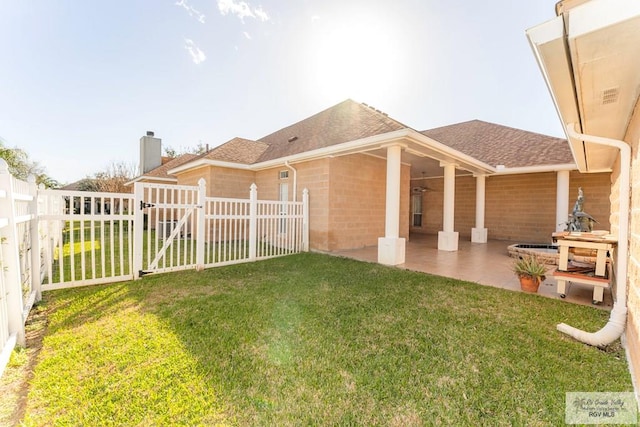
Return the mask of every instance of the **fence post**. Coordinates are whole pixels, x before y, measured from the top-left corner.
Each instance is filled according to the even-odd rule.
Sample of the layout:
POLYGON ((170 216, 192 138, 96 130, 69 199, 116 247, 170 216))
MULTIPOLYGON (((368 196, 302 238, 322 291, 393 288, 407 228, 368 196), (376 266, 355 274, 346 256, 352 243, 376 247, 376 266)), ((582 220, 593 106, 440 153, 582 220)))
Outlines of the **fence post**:
POLYGON ((257 255, 257 187, 254 182, 250 187, 250 202, 249 217, 250 215, 249 224, 249 260, 252 261, 256 259, 257 255))
POLYGON ((29 193, 33 198, 29 206, 29 212, 32 217, 29 224, 30 228, 31 266, 31 289, 35 294, 34 303, 38 302, 42 299, 41 288, 41 254, 38 209, 38 189, 35 177, 31 174, 28 179, 29 187, 29 193))
POLYGON ((0 188, 6 189, 6 199, 0 199, 0 218, 6 218, 8 222, 7 226, 0 229, 0 233, 3 255, 3 262, 1 274, 5 274, 6 297, 9 335, 15 334, 17 346, 26 346, 23 307, 23 299, 21 283, 19 249, 19 243, 17 239, 17 234, 15 206, 13 190, 13 178, 8 169, 8 165, 4 159, 0 159, 0 188))
POLYGON ((134 182, 134 206, 132 207, 134 210, 134 219, 133 228, 134 232, 133 251, 133 271, 134 279, 138 280, 141 276, 143 264, 143 257, 144 253, 143 249, 144 239, 144 220, 143 203, 144 191, 143 184, 139 182, 134 182))
POLYGON ((196 239, 196 270, 200 271, 204 269, 205 257, 205 225, 206 203, 206 182, 204 178, 200 178, 198 182, 198 191, 197 222, 197 226, 196 230, 197 234, 196 239))
POLYGON ((303 191, 303 237, 303 249, 304 253, 309 251, 309 192, 306 187, 303 191))

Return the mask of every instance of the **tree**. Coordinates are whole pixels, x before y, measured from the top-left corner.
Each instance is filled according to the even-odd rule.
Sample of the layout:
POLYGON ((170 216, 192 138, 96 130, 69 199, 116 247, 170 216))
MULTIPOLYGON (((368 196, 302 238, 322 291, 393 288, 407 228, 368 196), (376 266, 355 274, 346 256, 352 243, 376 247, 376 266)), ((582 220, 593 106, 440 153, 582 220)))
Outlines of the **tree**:
POLYGON ((202 154, 207 151, 207 147, 200 142, 194 147, 186 147, 186 148, 182 146, 177 150, 170 146, 164 147, 164 152, 167 157, 174 158, 178 157, 184 154, 202 154))
POLYGON ((8 164, 10 173, 15 177, 22 180, 26 180, 31 175, 35 176, 37 184, 42 184, 46 187, 51 188, 55 188, 60 186, 59 182, 47 175, 44 168, 36 162, 30 160, 28 154, 23 150, 16 147, 14 148, 10 148, 6 146, 6 142, 0 137, 0 158, 4 159, 8 164))
POLYGON ((134 178, 137 174, 137 168, 135 164, 123 162, 116 162, 114 161, 103 171, 96 173, 92 179, 93 183, 87 182, 88 178, 83 181, 89 191, 127 193, 131 192, 131 187, 125 186, 126 183, 134 178))

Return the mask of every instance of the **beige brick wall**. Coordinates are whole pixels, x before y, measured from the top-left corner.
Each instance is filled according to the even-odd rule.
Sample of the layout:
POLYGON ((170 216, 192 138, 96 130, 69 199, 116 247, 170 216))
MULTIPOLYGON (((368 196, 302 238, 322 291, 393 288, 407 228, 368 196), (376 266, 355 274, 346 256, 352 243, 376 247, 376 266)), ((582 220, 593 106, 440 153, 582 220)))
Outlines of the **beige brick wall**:
MULTIPOLYGON (((486 178, 485 209, 485 224, 490 239, 519 241, 531 243, 546 243, 550 241, 551 233, 555 231, 556 187, 556 173, 539 173, 535 174, 492 176, 486 178)), ((578 187, 582 187, 585 195, 584 210, 600 222, 595 226, 599 229, 609 229, 609 203, 610 173, 582 174, 573 171, 570 175, 569 211, 571 211, 577 197, 578 187)), ((455 230, 460 233, 461 238, 469 238, 475 223, 475 197, 476 179, 471 176, 457 176, 456 181, 455 214, 455 230)), ((423 228, 412 228, 412 231, 434 234, 442 230, 443 178, 423 181, 430 191, 423 193, 423 228)))
POLYGON ((197 185, 199 179, 202 177, 207 181, 207 196, 214 197, 248 198, 251 184, 256 181, 255 172, 236 169, 217 167, 203 167, 197 169, 185 172, 177 175, 179 184, 184 185, 197 185))
MULTIPOLYGON (((296 200, 301 201, 303 191, 306 187, 309 191, 310 227, 309 234, 311 250, 329 251, 328 230, 329 203, 328 199, 329 165, 330 159, 318 160, 300 163, 293 165, 297 172, 296 200)), ((279 200, 279 183, 284 182, 289 183, 289 200, 293 200, 294 174, 289 170, 289 179, 279 180, 279 172, 288 169, 283 165, 275 168, 256 172, 256 182, 260 199, 273 200, 279 200)))
MULTIPOLYGON (((362 154, 331 158, 330 165, 329 198, 331 205, 329 220, 329 250, 349 249, 377 245, 378 237, 384 237, 385 231, 386 189, 386 160, 362 154)), ((401 169, 401 187, 406 190, 401 192, 400 227, 400 237, 408 238, 409 220, 409 183, 410 165, 403 165, 401 169)))
MULTIPOLYGON (((386 160, 375 157, 361 154, 355 154, 300 163, 293 165, 297 172, 297 183, 296 200, 301 201, 304 188, 309 189, 310 199, 310 245, 313 250, 330 251, 376 245, 378 237, 384 237, 385 214, 386 160)), ((258 188, 258 198, 266 200, 278 200, 280 183, 288 182, 289 200, 293 200, 294 182, 294 172, 282 165, 266 170, 252 172, 210 167, 200 168, 178 176, 180 184, 195 185, 202 176, 208 181, 208 196, 248 198, 248 190, 251 183, 255 182, 258 188), (289 170, 289 178, 280 180, 280 171, 289 170)), ((401 192, 400 227, 400 236, 407 238, 409 233, 409 179, 410 167, 404 164, 401 170, 401 186, 407 190, 401 192)))
MULTIPOLYGON (((635 112, 630 123, 625 140, 631 145, 632 155, 631 175, 630 180, 631 184, 629 249, 627 283, 628 289, 628 322, 626 330, 626 335, 630 356, 631 370, 634 374, 636 384, 640 384, 640 160, 639 156, 640 150, 640 108, 636 107, 635 112)), ((617 231, 619 222, 618 214, 619 198, 619 190, 618 179, 621 165, 617 164, 613 174, 614 182, 611 198, 612 205, 611 210, 612 229, 617 231)))

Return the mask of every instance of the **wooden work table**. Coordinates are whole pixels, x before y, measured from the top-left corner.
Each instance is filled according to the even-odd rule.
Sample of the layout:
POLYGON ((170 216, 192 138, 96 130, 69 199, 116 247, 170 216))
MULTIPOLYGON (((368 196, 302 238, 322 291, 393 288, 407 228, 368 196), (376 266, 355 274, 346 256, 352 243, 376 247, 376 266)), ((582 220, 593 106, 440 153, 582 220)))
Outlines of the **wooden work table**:
POLYGON ((557 291, 563 299, 566 295, 566 286, 567 282, 581 283, 594 286, 593 298, 592 303, 597 304, 602 303, 604 289, 610 287, 610 265, 609 260, 610 252, 617 244, 617 238, 609 234, 600 233, 596 234, 590 233, 562 232, 564 233, 554 233, 553 237, 559 247, 559 257, 558 268, 553 274, 558 283, 557 291), (595 252, 595 263, 592 268, 588 267, 582 268, 573 268, 570 264, 570 252, 580 249, 595 252))

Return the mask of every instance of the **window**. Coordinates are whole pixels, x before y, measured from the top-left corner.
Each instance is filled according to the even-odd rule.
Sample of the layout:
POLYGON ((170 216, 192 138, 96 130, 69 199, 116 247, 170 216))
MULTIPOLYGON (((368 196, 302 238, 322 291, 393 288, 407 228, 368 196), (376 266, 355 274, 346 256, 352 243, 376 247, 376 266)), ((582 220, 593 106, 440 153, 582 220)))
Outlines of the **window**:
POLYGON ((288 179, 289 175, 289 171, 288 170, 284 170, 279 172, 279 179, 288 179))
POLYGON ((413 194, 411 200, 411 210, 412 218, 411 222, 413 227, 422 227, 422 206, 423 200, 422 193, 418 194, 413 194))

